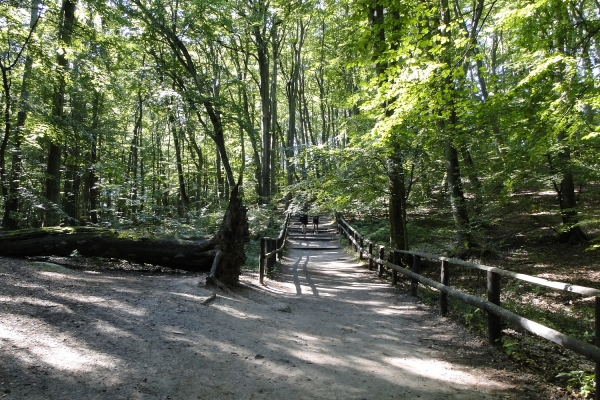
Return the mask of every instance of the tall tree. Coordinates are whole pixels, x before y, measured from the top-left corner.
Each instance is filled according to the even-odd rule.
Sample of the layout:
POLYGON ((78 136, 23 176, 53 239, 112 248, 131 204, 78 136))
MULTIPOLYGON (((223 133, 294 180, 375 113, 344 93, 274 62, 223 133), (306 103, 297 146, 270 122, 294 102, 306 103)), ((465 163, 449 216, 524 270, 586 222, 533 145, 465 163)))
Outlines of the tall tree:
POLYGON ((54 90, 54 97, 52 109, 53 122, 59 132, 58 137, 50 140, 48 154, 46 186, 46 197, 50 204, 46 216, 46 223, 49 225, 57 225, 60 221, 59 205, 61 182, 61 165, 62 159, 61 136, 60 132, 66 128, 65 104, 66 86, 66 75, 68 71, 67 48, 71 45, 75 23, 75 13, 76 3, 69 0, 63 0, 60 12, 58 35, 62 48, 57 51, 57 57, 56 61, 58 68, 57 84, 54 90))
POLYGON ((26 52, 26 48, 29 43, 41 16, 40 0, 32 0, 30 13, 29 30, 15 57, 11 59, 9 50, 0 60, 0 70, 2 74, 2 84, 5 104, 4 111, 4 133, 0 147, 0 182, 4 203, 2 226, 7 229, 17 229, 19 221, 17 214, 19 207, 19 193, 21 174, 21 147, 23 134, 28 108, 30 77, 33 65, 33 58, 26 52), (12 122, 12 96, 11 92, 12 80, 11 75, 14 68, 20 61, 25 56, 24 66, 19 97, 19 110, 14 131, 13 150, 10 175, 6 170, 6 153, 9 141, 13 135, 12 122))

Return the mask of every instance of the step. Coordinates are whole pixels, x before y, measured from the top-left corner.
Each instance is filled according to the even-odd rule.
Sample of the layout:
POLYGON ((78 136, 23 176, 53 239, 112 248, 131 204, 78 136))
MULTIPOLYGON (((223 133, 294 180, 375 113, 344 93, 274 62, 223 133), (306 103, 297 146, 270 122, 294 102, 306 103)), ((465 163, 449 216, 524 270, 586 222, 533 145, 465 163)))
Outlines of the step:
POLYGON ((315 241, 334 241, 337 239, 334 237, 328 237, 324 236, 320 237, 316 236, 293 235, 289 235, 288 238, 290 240, 294 240, 315 241))
POLYGON ((329 250, 338 250, 343 249, 340 247, 290 247, 290 249, 299 250, 303 250, 314 251, 318 250, 322 251, 329 250))

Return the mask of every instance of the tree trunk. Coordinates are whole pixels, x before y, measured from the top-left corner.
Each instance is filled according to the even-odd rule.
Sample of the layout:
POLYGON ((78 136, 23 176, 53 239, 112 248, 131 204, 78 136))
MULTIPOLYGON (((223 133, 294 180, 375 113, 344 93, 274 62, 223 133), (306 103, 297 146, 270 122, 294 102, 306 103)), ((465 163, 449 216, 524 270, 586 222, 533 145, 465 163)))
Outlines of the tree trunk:
POLYGON ((279 20, 275 17, 271 30, 271 56, 272 60, 271 65, 272 70, 271 75, 270 104, 270 110, 271 120, 270 125, 272 142, 271 146, 271 164, 270 168, 271 176, 271 187, 270 192, 272 197, 277 191, 277 177, 278 163, 280 159, 276 150, 279 145, 277 132, 278 122, 277 96, 278 74, 279 45, 278 30, 279 20))
POLYGON ((271 136, 270 125, 271 121, 270 110, 269 60, 268 49, 268 44, 266 36, 266 18, 267 8, 265 4, 261 2, 255 12, 260 15, 261 25, 256 24, 254 27, 254 38, 255 36, 259 74, 259 88, 261 103, 261 120, 262 146, 261 194, 262 200, 265 204, 270 200, 271 194, 270 170, 271 164, 270 158, 271 156, 271 136))
POLYGON ((238 282, 242 267, 246 259, 244 245, 249 236, 246 209, 243 204, 236 184, 231 193, 231 199, 219 230, 212 239, 190 240, 163 240, 144 237, 134 238, 127 234, 122 235, 115 231, 85 227, 75 228, 49 228, 24 230, 0 235, 0 255, 14 257, 47 256, 51 255, 68 256, 76 249, 82 256, 91 257, 116 258, 138 263, 145 263, 191 271, 210 271, 217 250, 222 253, 216 273, 216 278, 227 284, 234 284, 238 282))
MULTIPOLYGON (((571 157, 571 150, 566 132, 562 129, 557 136, 557 140, 559 148, 556 165, 552 165, 552 160, 550 160, 552 170, 555 167, 561 176, 561 180, 559 184, 554 183, 558 198, 563 226, 562 231, 559 236, 560 241, 574 244, 586 241, 587 237, 578 225, 579 220, 578 216, 573 171, 571 157)), ((557 22, 557 31, 553 38, 555 50, 560 53, 566 56, 571 56, 567 52, 567 41, 568 35, 565 31, 565 25, 569 19, 569 15, 567 5, 557 1, 555 11, 555 17, 557 22)), ((565 78, 564 64, 559 62, 554 78, 558 84, 565 78)))
POLYGON ((579 220, 578 216, 575 190, 574 177, 571 168, 571 160, 570 149, 566 141, 564 133, 558 135, 558 140, 562 147, 557 156, 557 162, 555 166, 550 159, 551 169, 558 170, 562 178, 558 184, 554 182, 555 189, 557 193, 563 229, 559 235, 559 241, 565 243, 576 244, 587 241, 588 238, 578 225, 579 220))
POLYGON ((71 160, 66 165, 63 202, 63 209, 67 217, 66 223, 69 225, 79 225, 78 216, 79 190, 80 182, 80 178, 78 172, 78 167, 77 162, 78 156, 76 148, 71 154, 66 157, 71 160))
MULTIPOLYGON (((33 65, 33 60, 29 54, 25 58, 21 87, 19 103, 19 110, 15 130, 14 144, 11 165, 11 171, 8 177, 8 195, 5 199, 3 219, 2 227, 11 230, 19 229, 19 218, 18 216, 20 195, 20 181, 22 173, 21 166, 22 154, 21 147, 23 136, 22 132, 24 128, 27 116, 29 96, 29 83, 33 65)), ((31 4, 30 23, 30 29, 33 32, 40 18, 40 0, 32 0, 31 4)), ((4 154, 0 159, 4 164, 4 154)), ((8 100, 6 104, 11 104, 8 100)), ((3 188, 5 184, 3 181, 3 188)))
POLYGON ((7 235, 0 235, 0 255, 15 257, 44 256, 54 255, 59 256, 68 256, 75 250, 83 256, 90 257, 116 258, 138 263, 145 263, 193 271, 205 271, 210 269, 215 243, 210 240, 193 241, 189 240, 168 240, 152 239, 143 237, 135 239, 112 231, 94 228, 82 227, 78 228, 50 228, 21 230, 7 235))
MULTIPOLYGON (((404 163, 399 135, 395 133, 392 139, 392 145, 391 153, 387 158, 387 172, 389 183, 389 212, 390 234, 390 244, 393 249, 408 250, 408 237, 406 227, 406 193, 404 163)), ((386 70, 388 66, 386 61, 382 60, 382 56, 387 48, 386 39, 386 32, 384 27, 385 17, 384 9, 379 3, 375 2, 371 7, 369 16, 372 33, 372 51, 376 74, 381 82, 388 79, 386 70)), ((392 113, 387 103, 382 103, 381 106, 386 117, 390 117, 392 113)), ((395 12, 388 13, 394 18, 397 16, 395 12)))
POLYGON ((237 284, 241 272, 241 268, 244 264, 246 260, 244 245, 248 240, 249 234, 247 214, 247 210, 243 204, 239 191, 239 182, 231 191, 228 207, 218 232, 211 241, 214 245, 218 245, 223 255, 217 268, 216 278, 227 284, 237 284))
POLYGON ((395 142, 394 147, 394 153, 387 158, 388 168, 389 190, 390 191, 389 198, 390 244, 393 249, 408 250, 408 238, 406 228, 406 196, 405 177, 401 150, 399 145, 395 142))
POLYGON ((445 150, 447 183, 450 194, 450 201, 456 232, 459 251, 468 250, 471 246, 471 236, 469 230, 469 217, 466 205, 466 202, 462 188, 462 182, 460 174, 460 170, 457 150, 452 144, 450 140, 447 140, 445 150))
POLYGON ((296 114, 298 95, 298 84, 301 65, 301 54, 304 37, 304 27, 301 21, 296 30, 296 37, 293 46, 293 51, 291 68, 289 78, 287 85, 288 111, 288 126, 286 156, 287 184, 292 186, 295 174, 295 165, 294 156, 296 152, 294 148, 296 135, 296 114))
POLYGON ((98 187, 97 189, 98 178, 96 174, 96 169, 98 145, 99 125, 99 113, 101 98, 99 91, 95 91, 92 107, 92 121, 90 143, 89 163, 85 173, 84 183, 83 200, 85 215, 90 217, 90 223, 97 224, 98 222, 98 187))
MULTIPOLYGON (((51 226, 56 225, 60 222, 60 213, 58 208, 60 193, 60 183, 62 151, 61 147, 56 144, 56 140, 52 140, 49 146, 48 159, 46 173, 47 173, 46 184, 46 198, 51 204, 52 209, 46 210, 46 224, 51 226)), ((52 115, 54 119, 54 123, 60 127, 59 132, 64 126, 64 108, 66 84, 66 80, 64 76, 67 72, 67 66, 66 51, 62 51, 58 52, 57 59, 58 70, 60 75, 58 80, 59 84, 55 89, 52 115)), ((75 18, 75 3, 68 0, 63 0, 60 21, 59 36, 63 44, 68 47, 71 44, 75 18)))
MULTIPOLYGON (((169 123, 174 142, 175 151, 176 159, 176 164, 179 188, 179 198, 182 205, 180 208, 180 216, 183 216, 183 210, 189 206, 189 200, 186 189, 184 173, 183 173, 182 146, 180 142, 180 134, 176 125, 175 110, 171 108, 169 118, 169 123)), ((173 102, 171 99, 171 104, 173 107, 173 102)))

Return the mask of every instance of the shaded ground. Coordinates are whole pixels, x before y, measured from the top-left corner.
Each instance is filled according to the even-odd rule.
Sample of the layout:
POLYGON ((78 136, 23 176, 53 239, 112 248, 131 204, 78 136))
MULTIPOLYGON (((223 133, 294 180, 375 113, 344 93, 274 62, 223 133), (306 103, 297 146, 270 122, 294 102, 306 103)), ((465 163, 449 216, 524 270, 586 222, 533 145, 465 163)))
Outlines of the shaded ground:
MULTIPOLYGON (((502 200, 492 198, 486 201, 484 214, 474 216, 482 225, 473 232, 480 246, 471 254, 470 261, 547 279, 600 289, 599 250, 589 250, 600 238, 600 187, 596 184, 587 187, 578 204, 583 228, 593 241, 576 245, 561 243, 557 240, 557 232, 562 228, 555 191, 527 190, 516 192, 502 200)), ((583 341, 594 343, 594 298, 550 289, 504 277, 501 282, 503 306, 524 316, 583 341)), ((564 374, 573 371, 584 371, 585 377, 590 378, 594 370, 593 362, 566 349, 507 324, 504 330, 504 350, 520 369, 536 374, 542 380, 568 388, 574 399, 583 388, 583 382, 569 382, 564 374)), ((409 219, 410 249, 440 255, 453 248, 455 238, 449 204, 445 195, 431 198, 410 211, 409 219)), ((486 273, 457 266, 450 266, 450 285, 460 290, 486 298, 486 273)), ((460 302, 451 300, 449 318, 467 326, 482 337, 487 335, 486 313, 460 302)), ((389 235, 389 222, 376 218, 358 218, 350 223, 378 243, 387 243, 389 235)), ((423 260, 421 273, 432 279, 440 280, 440 263, 423 260)), ((419 299, 437 309, 439 294, 435 291, 420 290, 419 299)), ((409 280, 401 278, 399 287, 408 288, 409 280)))
POLYGON ((242 275, 242 287, 227 291, 204 287, 204 275, 157 275, 133 272, 69 270, 55 265, 0 258, 0 396, 9 399, 313 399, 403 399, 539 399, 562 398, 553 387, 538 384, 531 376, 512 371, 504 355, 485 345, 458 326, 431 313, 404 292, 378 280, 374 274, 358 266, 325 231, 318 241, 294 237, 278 278, 259 287, 256 275, 242 275), (217 291, 217 300, 204 304, 217 291))

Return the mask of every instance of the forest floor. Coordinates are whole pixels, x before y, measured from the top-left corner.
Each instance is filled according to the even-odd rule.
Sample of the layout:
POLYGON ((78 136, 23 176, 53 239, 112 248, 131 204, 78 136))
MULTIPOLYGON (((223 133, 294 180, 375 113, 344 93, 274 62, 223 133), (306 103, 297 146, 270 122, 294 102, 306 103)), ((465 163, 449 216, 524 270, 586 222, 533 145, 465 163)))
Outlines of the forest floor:
MULTIPOLYGON (((561 223, 556 202, 556 192, 547 190, 525 190, 514 193, 504 200, 486 203, 486 215, 479 216, 482 226, 473 233, 479 246, 469 257, 469 261, 555 281, 600 289, 600 249, 593 250, 590 246, 600 243, 600 184, 587 188, 578 205, 584 230, 592 240, 576 245, 558 242, 557 235, 561 223)), ((550 289, 503 277, 501 281, 502 294, 501 303, 514 312, 583 341, 594 343, 594 298, 550 289)), ((582 391, 589 387, 594 370, 593 362, 559 346, 507 324, 504 328, 502 351, 509 355, 513 365, 525 373, 534 374, 544 381, 565 388, 572 398, 583 398, 582 391)), ((411 210, 408 217, 410 240, 410 249, 436 255, 443 255, 454 246, 453 224, 446 197, 429 197, 428 201, 411 210)), ((487 335, 486 315, 478 309, 451 299, 449 318, 465 327, 482 339, 487 335)), ((450 285, 462 291, 486 298, 486 272, 452 265, 450 272, 450 285)), ((386 243, 389 234, 388 223, 380 218, 361 217, 349 221, 358 231, 378 243, 386 243)), ((420 273, 434 280, 440 280, 440 263, 422 259, 420 273)), ((438 306, 439 292, 422 288, 419 292, 419 300, 436 310, 438 306)), ((411 281, 401 276, 398 287, 408 290, 411 281)))
POLYGON ((204 286, 206 275, 125 271, 130 265, 91 264, 91 260, 82 259, 79 268, 65 268, 57 264, 66 261, 54 257, 46 262, 0 258, 0 398, 15 399, 377 399, 389 398, 420 399, 568 399, 567 392, 515 368, 513 363, 503 352, 485 344, 458 324, 438 316, 402 290, 380 280, 341 248, 329 229, 320 236, 293 238, 278 275, 259 286, 256 274, 242 274, 240 286, 225 290, 204 286))

